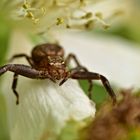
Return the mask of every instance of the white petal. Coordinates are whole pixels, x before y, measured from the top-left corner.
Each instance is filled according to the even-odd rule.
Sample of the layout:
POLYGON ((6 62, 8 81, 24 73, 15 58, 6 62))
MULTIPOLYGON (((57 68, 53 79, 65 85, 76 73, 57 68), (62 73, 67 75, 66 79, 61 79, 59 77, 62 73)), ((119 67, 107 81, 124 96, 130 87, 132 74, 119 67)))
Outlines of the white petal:
POLYGON ((109 36, 94 35, 92 36, 89 34, 84 33, 84 34, 80 32, 81 33, 73 33, 60 35, 58 36, 58 40, 60 40, 60 44, 64 47, 67 53, 71 52, 77 55, 79 61, 91 71, 98 72, 101 74, 105 75, 110 81, 120 87, 127 88, 133 87, 135 88, 139 88, 140 78, 139 79, 140 71, 140 50, 138 46, 138 45, 120 38, 109 36))
MULTIPOLYGON (((8 92, 7 99, 9 101, 8 108, 8 113, 10 124, 10 131, 12 139, 13 140, 25 140, 23 139, 30 140, 34 139, 33 140, 41 138, 44 132, 44 130, 46 134, 50 134, 54 135, 58 134, 65 125, 68 120, 71 120, 80 121, 89 117, 94 117, 95 113, 95 106, 88 98, 85 94, 77 84, 77 83, 70 80, 69 80, 61 86, 55 83, 53 83, 49 80, 41 80, 43 81, 37 80, 32 80, 20 77, 19 80, 17 91, 19 92, 20 98, 20 103, 17 107, 15 104, 15 99, 16 99, 10 88, 11 82, 8 84, 5 83, 6 87, 3 86, 4 89, 3 92, 8 92), (10 90, 6 90, 7 87, 10 90)), ((11 79, 12 81, 12 76, 11 79)))

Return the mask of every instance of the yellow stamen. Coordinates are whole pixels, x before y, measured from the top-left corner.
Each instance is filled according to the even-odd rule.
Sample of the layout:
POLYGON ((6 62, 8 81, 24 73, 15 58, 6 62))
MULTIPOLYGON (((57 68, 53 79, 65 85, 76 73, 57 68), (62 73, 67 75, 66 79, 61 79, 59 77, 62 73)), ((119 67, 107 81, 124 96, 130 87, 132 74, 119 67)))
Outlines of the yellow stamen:
POLYGON ((57 18, 56 25, 60 25, 64 23, 64 19, 62 18, 57 18))

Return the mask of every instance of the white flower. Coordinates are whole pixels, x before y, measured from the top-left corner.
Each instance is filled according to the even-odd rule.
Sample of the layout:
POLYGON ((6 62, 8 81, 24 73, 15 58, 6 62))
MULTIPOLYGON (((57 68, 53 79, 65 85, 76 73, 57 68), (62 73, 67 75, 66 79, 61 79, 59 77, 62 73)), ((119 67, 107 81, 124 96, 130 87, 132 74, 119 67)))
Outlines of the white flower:
MULTIPOLYGON (((84 119, 90 118, 94 117, 95 113, 95 107, 94 105, 82 91, 78 85, 74 82, 70 80, 66 82, 63 86, 59 87, 58 84, 50 82, 49 80, 40 81, 28 79, 18 83, 18 88, 17 88, 20 95, 20 104, 17 106, 13 104, 15 104, 15 100, 13 100, 9 99, 12 103, 9 104, 9 109, 8 111, 10 123, 10 129, 11 139, 14 140, 39 140, 44 134, 47 135, 48 140, 49 139, 56 139, 60 133, 62 129, 63 128, 64 128, 68 121, 72 120, 80 123, 80 121, 84 121, 84 119)), ((14 95, 12 92, 8 91, 8 98, 11 98, 12 94, 14 98, 15 99, 14 95)), ((10 86, 9 83, 8 86, 10 86)))
POLYGON ((58 29, 70 28, 71 29, 90 29, 94 27, 96 23, 100 23, 104 28, 108 28, 110 26, 104 21, 108 18, 111 18, 115 13, 122 12, 124 11, 123 7, 125 0, 121 2, 114 0, 99 0, 98 2, 95 0, 43 0, 39 1, 33 0, 21 0, 17 1, 17 0, 13 1, 3 0, 0 3, 0 10, 2 14, 2 19, 8 22, 13 26, 20 29, 28 32, 32 32, 36 33, 41 34, 49 33, 53 31, 55 32, 57 28, 58 29), (113 3, 113 6, 109 6, 112 5, 113 3))

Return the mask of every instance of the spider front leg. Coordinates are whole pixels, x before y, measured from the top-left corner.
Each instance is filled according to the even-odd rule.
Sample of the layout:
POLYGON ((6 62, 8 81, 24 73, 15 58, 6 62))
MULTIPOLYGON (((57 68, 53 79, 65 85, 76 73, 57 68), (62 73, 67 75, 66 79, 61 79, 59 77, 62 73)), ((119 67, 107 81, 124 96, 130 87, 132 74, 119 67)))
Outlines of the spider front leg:
POLYGON ((0 76, 6 72, 9 71, 14 72, 14 77, 12 87, 12 89, 17 99, 16 104, 19 104, 19 96, 17 90, 16 92, 17 81, 18 75, 23 75, 21 76, 27 77, 33 79, 43 79, 50 78, 50 76, 49 76, 47 71, 43 72, 45 71, 39 71, 30 67, 25 65, 15 64, 10 64, 6 65, 2 67, 0 67, 0 76))
POLYGON ((88 80, 86 79, 91 80, 101 80, 101 81, 109 95, 110 95, 113 101, 113 104, 117 103, 116 102, 116 96, 112 88, 111 87, 109 82, 107 78, 100 74, 91 72, 82 72, 78 71, 80 72, 74 72, 71 74, 71 78, 74 79, 88 80))
POLYGON ((30 67, 31 66, 28 66, 20 64, 9 64, 7 65, 6 65, 2 67, 0 67, 0 76, 6 72, 9 71, 13 72, 19 75, 23 75, 22 76, 34 79, 42 79, 49 78, 48 72, 47 71, 43 72, 45 71, 40 71, 30 67))
MULTIPOLYGON (((82 66, 75 55, 71 53, 67 56, 65 63, 68 67, 69 65, 71 60, 73 59, 76 64, 76 68, 71 69, 71 71, 81 71, 88 72, 88 69, 87 68, 82 66)), ((92 93, 92 91, 93 85, 92 80, 88 79, 89 86, 88 91, 88 95, 91 100, 92 93)), ((67 80, 63 80, 60 84, 61 85, 67 80)))
POLYGON ((16 102, 17 106, 19 103, 19 95, 17 91, 16 90, 17 85, 18 75, 15 73, 13 77, 12 89, 17 99, 16 102))

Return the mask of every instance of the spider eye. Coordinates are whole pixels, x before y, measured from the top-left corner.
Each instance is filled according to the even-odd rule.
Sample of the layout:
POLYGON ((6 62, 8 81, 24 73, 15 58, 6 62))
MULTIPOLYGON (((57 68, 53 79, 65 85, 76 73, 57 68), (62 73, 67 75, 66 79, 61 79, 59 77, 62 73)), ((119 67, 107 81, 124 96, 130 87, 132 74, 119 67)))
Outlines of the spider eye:
POLYGON ((55 64, 53 63, 49 63, 51 66, 55 64))
POLYGON ((61 66, 62 64, 58 62, 57 62, 53 65, 57 66, 61 66))

